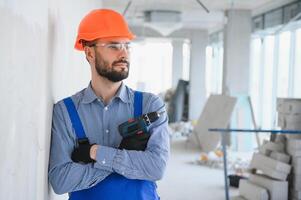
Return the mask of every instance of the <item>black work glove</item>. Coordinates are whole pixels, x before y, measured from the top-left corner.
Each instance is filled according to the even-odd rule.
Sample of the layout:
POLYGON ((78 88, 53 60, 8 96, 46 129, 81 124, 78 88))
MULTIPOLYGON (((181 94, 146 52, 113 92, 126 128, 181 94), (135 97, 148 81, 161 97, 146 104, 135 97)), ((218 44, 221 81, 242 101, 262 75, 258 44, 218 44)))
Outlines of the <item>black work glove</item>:
POLYGON ((90 156, 90 148, 95 144, 90 145, 89 143, 85 143, 83 144, 79 144, 79 146, 75 148, 73 152, 72 153, 71 158, 74 162, 87 164, 90 163, 95 162, 90 156))
POLYGON ((143 133, 141 134, 135 135, 127 137, 122 139, 120 146, 119 144, 119 149, 134 150, 139 150, 144 151, 146 149, 148 141, 150 137, 150 134, 148 133, 143 133))

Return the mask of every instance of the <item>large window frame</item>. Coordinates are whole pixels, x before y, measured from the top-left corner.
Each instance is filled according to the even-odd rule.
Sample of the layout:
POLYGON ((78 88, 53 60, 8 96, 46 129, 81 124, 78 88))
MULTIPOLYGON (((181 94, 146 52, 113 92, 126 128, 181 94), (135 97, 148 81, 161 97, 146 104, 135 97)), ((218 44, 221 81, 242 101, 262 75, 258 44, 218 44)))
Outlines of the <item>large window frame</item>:
POLYGON ((251 46, 256 41, 261 41, 260 51, 262 52, 262 58, 255 58, 260 60, 254 61, 254 53, 251 48, 250 81, 250 95, 253 102, 255 112, 255 116, 257 124, 260 128, 277 128, 277 118, 276 105, 278 97, 285 98, 301 98, 301 90, 297 85, 301 80, 300 76, 296 75, 296 73, 301 74, 301 44, 297 44, 301 42, 301 26, 288 29, 278 32, 263 34, 261 31, 260 34, 253 34, 251 41, 251 46), (264 51, 270 51, 270 56, 273 55, 272 74, 272 85, 267 86, 265 82, 265 73, 267 73, 266 65, 272 64, 266 61, 271 58, 265 54, 264 51), (254 78, 254 62, 258 62, 256 67, 262 67, 257 76, 259 76, 254 78), (270 37, 274 37, 273 45, 273 49, 271 49, 271 45, 268 45, 264 42, 270 37), (252 86, 254 79, 259 79, 258 87, 256 91, 252 86), (270 93, 266 94, 266 90, 270 87, 270 93), (272 95, 268 96, 269 101, 265 95, 272 95), (269 109, 265 108, 269 105, 269 109))

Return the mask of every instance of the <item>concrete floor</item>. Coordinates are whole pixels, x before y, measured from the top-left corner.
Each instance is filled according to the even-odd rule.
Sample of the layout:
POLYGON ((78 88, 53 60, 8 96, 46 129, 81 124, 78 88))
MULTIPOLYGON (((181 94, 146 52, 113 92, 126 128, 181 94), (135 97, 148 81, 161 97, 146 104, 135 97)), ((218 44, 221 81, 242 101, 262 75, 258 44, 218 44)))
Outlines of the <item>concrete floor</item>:
MULTIPOLYGON (((197 159, 200 155, 200 151, 189 148, 185 148, 185 142, 186 142, 184 138, 178 138, 171 141, 171 154, 169 162, 163 180, 158 182, 158 191, 160 196, 162 200, 220 200, 225 199, 224 184, 224 178, 223 171, 219 169, 212 169, 208 167, 196 165, 191 163, 197 159)), ((237 189, 230 189, 230 196, 234 196, 238 194, 237 189)))

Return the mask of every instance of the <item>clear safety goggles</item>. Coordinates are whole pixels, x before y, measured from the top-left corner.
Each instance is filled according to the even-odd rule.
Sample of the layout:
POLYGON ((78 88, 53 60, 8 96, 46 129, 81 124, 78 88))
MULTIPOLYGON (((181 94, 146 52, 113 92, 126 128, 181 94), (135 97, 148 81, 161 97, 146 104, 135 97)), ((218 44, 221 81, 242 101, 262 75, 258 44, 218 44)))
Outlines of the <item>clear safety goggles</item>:
POLYGON ((92 45, 98 47, 103 47, 113 51, 119 51, 126 50, 126 51, 130 50, 131 46, 131 43, 128 42, 124 43, 99 43, 92 45))

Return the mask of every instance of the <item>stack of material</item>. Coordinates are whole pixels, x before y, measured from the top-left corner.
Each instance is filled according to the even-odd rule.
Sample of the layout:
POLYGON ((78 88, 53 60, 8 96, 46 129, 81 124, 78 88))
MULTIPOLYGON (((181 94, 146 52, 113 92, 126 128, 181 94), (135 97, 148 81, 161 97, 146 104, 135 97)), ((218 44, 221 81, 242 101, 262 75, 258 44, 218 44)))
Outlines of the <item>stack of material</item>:
POLYGON ((249 180, 241 180, 239 186, 239 191, 240 197, 249 200, 288 200, 288 183, 286 180, 291 170, 291 166, 288 164, 290 160, 290 156, 284 153, 285 148, 285 144, 283 139, 278 139, 276 142, 267 141, 259 148, 259 152, 253 154, 252 160, 250 164, 250 168, 254 170, 255 173, 250 175, 249 180))
POLYGON ((301 139, 288 139, 286 148, 288 153, 292 156, 292 172, 290 176, 289 182, 290 190, 290 198, 293 200, 301 200, 301 139))
MULTIPOLYGON (((287 139, 286 144, 286 151, 292 158, 291 162, 292 166, 292 171, 289 177, 289 194, 290 194, 289 198, 293 200, 301 200, 301 134, 297 135, 286 135, 287 139)), ((278 99, 277 102, 278 120, 278 124, 282 129, 297 130, 301 130, 301 99, 278 99)))

